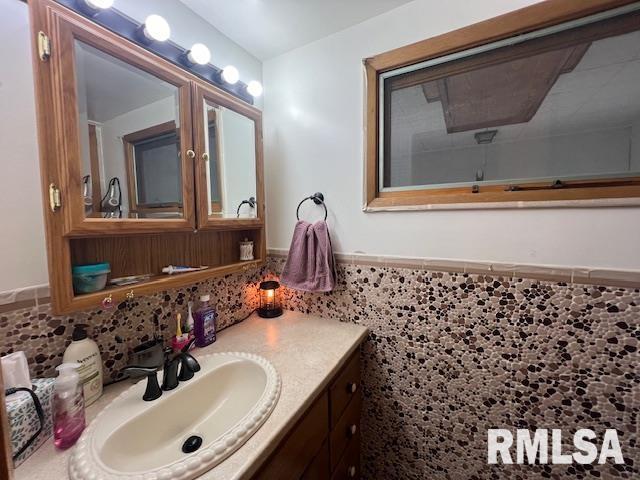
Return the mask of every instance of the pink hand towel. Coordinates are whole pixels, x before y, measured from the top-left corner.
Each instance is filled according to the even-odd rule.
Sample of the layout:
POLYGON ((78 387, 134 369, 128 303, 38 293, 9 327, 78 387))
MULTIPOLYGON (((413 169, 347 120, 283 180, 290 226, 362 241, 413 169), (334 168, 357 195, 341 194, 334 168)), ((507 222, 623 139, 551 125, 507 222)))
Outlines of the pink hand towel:
POLYGON ((299 220, 296 224, 286 263, 280 278, 281 283, 290 288, 310 292, 327 292, 334 289, 336 281, 336 275, 335 264, 328 227, 325 221, 319 221, 313 224, 299 220))

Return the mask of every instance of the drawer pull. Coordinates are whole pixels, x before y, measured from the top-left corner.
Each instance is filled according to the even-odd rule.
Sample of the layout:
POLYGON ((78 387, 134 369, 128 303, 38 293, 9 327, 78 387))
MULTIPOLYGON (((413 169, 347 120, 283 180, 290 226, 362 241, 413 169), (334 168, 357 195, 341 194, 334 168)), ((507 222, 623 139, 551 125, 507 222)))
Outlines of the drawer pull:
POLYGON ((357 389, 357 384, 353 382, 351 382, 347 384, 347 392, 351 393, 352 394, 356 393, 357 389))
POLYGON ((354 478, 356 475, 356 467, 354 466, 350 466, 348 470, 348 474, 349 478, 354 478))
POLYGON ((348 437, 350 438, 354 436, 357 432, 357 426, 356 424, 352 424, 348 429, 348 437))

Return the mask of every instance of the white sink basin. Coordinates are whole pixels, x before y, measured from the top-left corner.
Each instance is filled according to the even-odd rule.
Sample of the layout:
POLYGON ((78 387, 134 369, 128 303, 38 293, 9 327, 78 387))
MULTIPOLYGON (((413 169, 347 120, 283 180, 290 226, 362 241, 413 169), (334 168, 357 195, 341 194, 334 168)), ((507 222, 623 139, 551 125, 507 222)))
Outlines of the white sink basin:
POLYGON ((69 463, 69 475, 73 480, 132 479, 140 480, 191 479, 212 468, 234 452, 256 432, 272 412, 279 397, 281 382, 275 369, 265 358, 245 353, 220 353, 197 358, 202 368, 190 381, 180 383, 176 389, 166 392, 158 399, 150 402, 142 401, 146 379, 131 387, 115 399, 89 425, 74 448, 69 463), (183 443, 192 436, 202 437, 202 445, 195 452, 187 454, 182 451, 183 443))

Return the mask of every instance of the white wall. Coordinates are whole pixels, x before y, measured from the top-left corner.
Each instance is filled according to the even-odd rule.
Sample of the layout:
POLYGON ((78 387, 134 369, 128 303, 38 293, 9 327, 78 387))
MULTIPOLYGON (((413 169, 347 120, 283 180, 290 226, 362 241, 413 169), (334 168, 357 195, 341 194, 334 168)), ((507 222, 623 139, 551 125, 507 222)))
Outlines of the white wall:
POLYGON ((3 227, 3 233, 0 237, 0 292, 48 283, 44 234, 35 112, 27 5, 17 0, 0 0, 0 89, 0 150, 2 154, 0 158, 0 204, 2 208, 1 222, 3 227))
MULTIPOLYGON (((300 199, 316 191, 325 193, 336 251, 348 253, 363 252, 370 254, 431 257, 467 260, 631 269, 640 269, 640 208, 628 208, 482 210, 362 213, 363 117, 363 82, 362 59, 398 47, 485 19, 534 2, 527 0, 470 2, 466 0, 418 0, 264 63, 265 103, 264 107, 268 242, 269 248, 288 248, 295 220, 295 208, 300 199)), ((305 210, 307 219, 318 218, 322 209, 312 206, 305 210)))
MULTIPOLYGON (((237 208, 243 200, 247 200, 251 197, 256 197, 255 152, 255 124, 252 120, 229 109, 220 108, 219 135, 221 139, 221 157, 222 184, 223 216, 227 218, 235 218, 237 214, 237 208)), ((253 217, 256 211, 244 204, 240 212, 242 217, 253 217)))

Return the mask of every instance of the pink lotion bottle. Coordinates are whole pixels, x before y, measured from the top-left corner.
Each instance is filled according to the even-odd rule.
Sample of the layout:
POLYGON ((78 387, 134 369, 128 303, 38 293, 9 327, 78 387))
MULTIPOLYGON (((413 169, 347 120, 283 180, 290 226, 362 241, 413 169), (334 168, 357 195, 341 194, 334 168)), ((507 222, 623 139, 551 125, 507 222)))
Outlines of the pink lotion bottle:
POLYGON ((53 414, 54 426, 54 443, 56 447, 62 450, 69 448, 77 441, 85 427, 85 416, 83 390, 80 380, 80 376, 77 370, 80 365, 76 363, 64 363, 56 368, 59 373, 54 382, 53 414))
POLYGON ((200 298, 200 303, 195 313, 194 328, 195 343, 197 347, 204 347, 212 343, 216 340, 216 320, 217 314, 215 308, 209 304, 210 299, 210 295, 202 295, 200 298))

